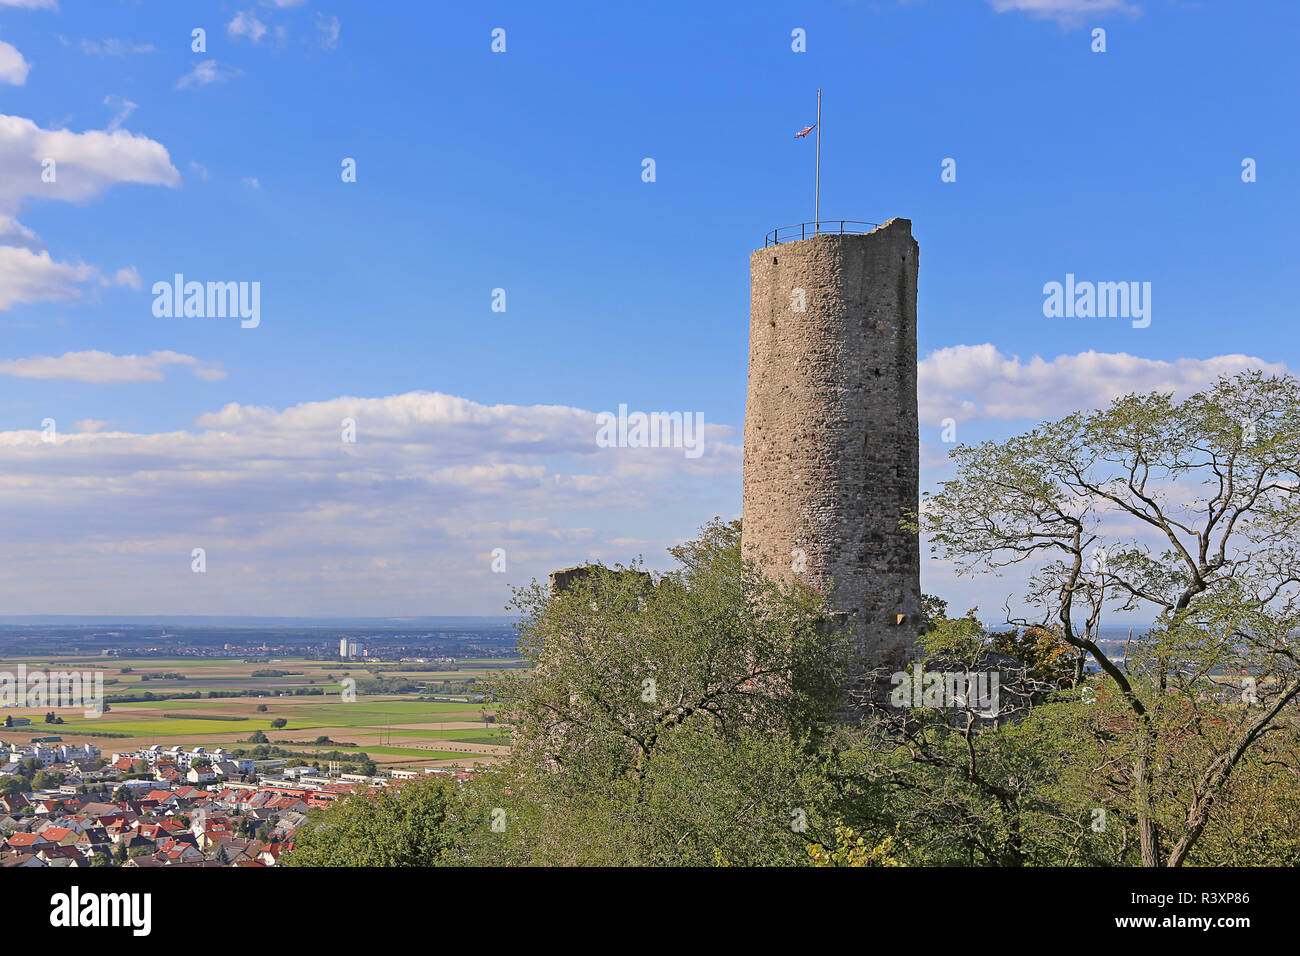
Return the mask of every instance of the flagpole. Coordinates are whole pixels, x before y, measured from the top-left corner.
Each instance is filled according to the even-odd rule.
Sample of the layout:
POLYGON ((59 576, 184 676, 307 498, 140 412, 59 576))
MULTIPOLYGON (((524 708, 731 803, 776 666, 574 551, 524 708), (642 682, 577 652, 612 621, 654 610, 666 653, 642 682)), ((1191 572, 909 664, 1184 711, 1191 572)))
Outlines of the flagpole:
POLYGON ((817 90, 817 133, 816 156, 815 191, 814 234, 819 233, 819 228, 820 156, 821 112, 821 88, 817 90))

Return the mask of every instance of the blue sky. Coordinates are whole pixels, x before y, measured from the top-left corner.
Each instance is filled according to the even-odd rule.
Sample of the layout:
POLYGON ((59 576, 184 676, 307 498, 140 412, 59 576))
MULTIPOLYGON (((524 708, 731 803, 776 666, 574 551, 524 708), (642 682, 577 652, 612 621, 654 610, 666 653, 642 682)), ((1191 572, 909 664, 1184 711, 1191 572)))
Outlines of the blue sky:
MULTIPOLYGON (((941 419, 956 418, 961 441, 995 437, 1131 389, 1199 387, 1223 369, 1300 365, 1294 314, 1297 134, 1292 119, 1300 9, 1285 3, 1152 0, 929 0, 794 4, 452 4, 302 0, 0 0, 0 426, 3 601, 12 613, 499 614, 509 585, 588 558, 652 561, 713 514, 738 514, 748 328, 748 254, 771 228, 812 218, 813 141, 792 136, 815 119, 815 89, 823 87, 822 217, 910 218, 921 249, 919 328, 924 481, 942 476, 941 419), (590 415, 618 408, 702 412, 709 427, 707 452, 592 448, 590 415), (1151 282, 1152 320, 1044 318, 1042 286, 1069 273, 1088 280, 1151 282), (181 272, 190 280, 260 282, 262 321, 154 317, 152 284, 181 272), (341 418, 357 420, 357 444, 340 448, 341 418), (508 573, 489 570, 494 547, 506 549, 508 573), (194 547, 205 548, 207 572, 191 573, 194 547), (54 156, 57 181, 41 181, 42 159, 54 156), (943 159, 956 160, 956 182, 940 181, 943 159), (357 182, 340 179, 345 157, 356 159, 357 182), (1241 181, 1244 158, 1256 160, 1257 182, 1241 181), (206 30, 206 51, 192 51, 192 29, 206 30), (505 53, 491 51, 493 29, 505 30, 505 53), (1106 30, 1106 52, 1091 51, 1096 27, 1106 30), (57 441, 42 442, 43 420, 56 422, 57 441), (806 53, 792 50, 793 30, 806 31, 806 53)), ((973 604, 981 589, 930 566, 924 586, 973 604)))

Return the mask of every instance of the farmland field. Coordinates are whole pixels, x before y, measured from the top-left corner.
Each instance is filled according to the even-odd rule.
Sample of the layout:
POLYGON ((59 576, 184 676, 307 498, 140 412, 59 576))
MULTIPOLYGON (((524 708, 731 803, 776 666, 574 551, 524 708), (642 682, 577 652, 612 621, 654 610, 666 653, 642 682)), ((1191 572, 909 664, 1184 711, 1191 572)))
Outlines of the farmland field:
POLYGON ((157 745, 251 750, 250 735, 260 732, 271 746, 306 755, 329 752, 364 753, 382 767, 451 766, 494 762, 509 750, 509 731, 495 723, 493 709, 464 693, 443 692, 438 682, 480 681, 494 670, 519 667, 516 661, 497 659, 431 664, 428 669, 398 671, 378 662, 328 661, 290 658, 248 661, 231 658, 146 658, 72 656, 51 658, 5 658, 0 668, 14 675, 21 663, 30 672, 98 671, 103 674, 107 713, 88 718, 80 708, 55 709, 63 724, 46 724, 43 718, 50 708, 4 708, 0 715, 31 718, 30 726, 0 727, 0 742, 24 744, 39 736, 58 736, 66 743, 94 743, 106 755, 157 745), (417 684, 417 694, 365 694, 365 683, 376 675, 417 684), (197 693, 202 698, 114 701, 114 697, 197 693), (358 681, 354 701, 343 700, 344 677, 358 681), (207 696, 235 693, 245 696, 207 696))

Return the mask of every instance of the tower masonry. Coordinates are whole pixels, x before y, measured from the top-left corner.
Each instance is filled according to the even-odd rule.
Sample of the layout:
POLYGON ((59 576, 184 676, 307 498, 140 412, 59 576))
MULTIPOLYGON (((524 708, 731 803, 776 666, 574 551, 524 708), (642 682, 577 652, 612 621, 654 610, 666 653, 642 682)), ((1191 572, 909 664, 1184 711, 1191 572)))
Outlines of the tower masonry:
POLYGON ((909 220, 895 218, 865 234, 824 234, 772 245, 751 254, 751 309, 748 389, 744 431, 743 550, 771 576, 787 581, 800 577, 829 596, 830 608, 846 616, 856 650, 851 683, 873 667, 900 666, 909 657, 921 624, 919 539, 900 523, 918 504, 917 325, 918 249, 909 220))

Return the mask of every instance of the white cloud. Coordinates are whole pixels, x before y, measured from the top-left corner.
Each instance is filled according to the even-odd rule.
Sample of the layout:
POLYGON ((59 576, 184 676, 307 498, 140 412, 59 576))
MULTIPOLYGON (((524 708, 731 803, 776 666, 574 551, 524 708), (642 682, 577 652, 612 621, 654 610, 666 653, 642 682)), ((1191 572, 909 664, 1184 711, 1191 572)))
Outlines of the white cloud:
POLYGON ((280 409, 232 404, 198 418, 191 429, 163 432, 59 427, 57 443, 43 442, 35 420, 29 430, 0 432, 0 524, 0 562, 15 573, 0 577, 0 602, 14 613, 59 605, 94 612, 351 614, 500 613, 512 585, 588 558, 626 561, 639 552, 663 567, 665 546, 680 540, 711 515, 734 513, 738 504, 741 452, 735 430, 709 427, 703 457, 688 460, 679 449, 598 448, 595 412, 570 407, 487 405, 444 394, 417 392, 377 398, 342 397, 280 409), (195 546, 207 549, 207 574, 190 573, 190 552, 195 546), (509 574, 492 574, 490 550, 506 548, 509 574), (356 443, 341 441, 345 417, 356 422, 356 443))
POLYGON ((336 48, 340 39, 341 23, 337 16, 327 15, 316 13, 316 27, 318 34, 318 43, 323 49, 332 50, 336 48))
POLYGON ((26 9, 37 9, 58 10, 58 0, 0 0, 0 7, 12 7, 26 9))
POLYGON ((927 472, 932 469, 945 468, 950 464, 948 456, 950 451, 954 446, 950 444, 939 444, 922 441, 919 444, 919 465, 923 473, 927 472))
MULTIPOLYGON (((117 355, 101 351, 67 352, 61 356, 36 356, 22 359, 0 360, 0 375, 31 379, 75 381, 92 384, 121 384, 165 381, 165 368, 174 365, 189 367, 196 376, 208 381, 218 381, 227 374, 216 364, 203 362, 192 356, 170 351, 156 351, 146 355, 117 355)), ((98 429, 81 429, 87 432, 98 429)))
POLYGON ((69 300, 79 298, 81 294, 80 284, 94 280, 99 274, 94 267, 83 263, 75 264, 53 260, 47 251, 35 252, 26 247, 0 246, 0 311, 8 310, 17 304, 49 300, 69 300))
MULTIPOLYGON (((55 260, 34 232, 17 221, 12 214, 30 197, 76 201, 89 200, 114 184, 129 183, 179 186, 180 174, 172 165, 167 151, 159 142, 118 129, 77 133, 67 130, 48 130, 23 117, 0 115, 0 312, 22 303, 80 299, 85 283, 141 288, 140 276, 133 266, 117 270, 110 279, 92 265, 55 260), (53 182, 44 181, 47 167, 53 174, 53 182)), ((136 105, 111 95, 104 102, 118 109, 118 119, 124 119, 136 105)))
POLYGON ((34 197, 79 201, 94 197, 112 185, 127 183, 180 186, 181 175, 172 165, 166 148, 154 140, 122 130, 77 132, 43 129, 27 118, 0 114, 0 208, 11 212, 22 199, 34 197), (45 159, 55 160, 55 182, 44 182, 42 176, 45 159))
POLYGON ((25 84, 27 76, 30 70, 30 65, 16 48, 7 42, 0 41, 0 83, 6 83, 20 86, 25 84))
POLYGON ((134 265, 117 270, 113 278, 113 284, 119 286, 130 288, 137 291, 141 290, 143 286, 142 278, 134 265))
POLYGON ((190 161, 190 167, 202 181, 207 181, 209 177, 208 169, 202 164, 196 161, 190 161))
POLYGON ((213 58, 199 63, 187 74, 181 77, 175 85, 177 89, 187 89, 192 87, 223 83, 242 75, 243 71, 221 63, 213 58))
POLYGON ((257 177, 243 177, 241 180, 241 184, 249 188, 256 190, 261 190, 262 187, 260 181, 257 177))
POLYGON ((1186 358, 1169 361, 1146 359, 1124 353, 1085 352, 1046 360, 1036 356, 1027 361, 1001 352, 988 343, 976 346, 960 345, 934 351, 918 363, 919 412, 923 423, 937 426, 948 416, 960 422, 982 419, 1015 420, 1030 418, 1043 420, 1079 409, 1101 407, 1117 397, 1133 392, 1170 391, 1181 396, 1205 387, 1222 375, 1253 367, 1275 374, 1286 370, 1283 365, 1244 355, 1223 355, 1205 359, 1186 358))
POLYGON ((1036 18, 1054 20, 1064 26, 1073 27, 1081 25, 1087 18, 1117 13, 1133 16, 1141 14, 1140 8, 1123 0, 988 0, 996 13, 1022 12, 1036 18))
POLYGON ((35 251, 30 245, 0 245, 0 312, 19 304, 43 301, 77 300, 83 296, 83 285, 93 283, 103 287, 116 286, 139 290, 142 286, 141 278, 134 266, 117 270, 111 278, 104 275, 96 267, 83 263, 73 263, 54 260, 47 250, 35 251))
POLYGON ((250 12, 246 11, 239 11, 227 26, 227 33, 233 37, 244 37, 257 44, 267 34, 267 26, 250 12))
POLYGON ((43 248, 43 244, 35 232, 11 217, 0 215, 0 245, 19 246, 35 251, 43 248))
POLYGON ((79 44, 83 52, 88 55, 102 55, 123 57, 134 54, 152 53, 155 49, 152 44, 141 44, 117 38, 107 38, 101 41, 89 39, 82 39, 79 44))
POLYGON ((124 121, 134 112, 138 105, 122 96, 111 93, 104 98, 104 105, 114 110, 114 114, 108 123, 107 130, 112 131, 119 129, 124 121))

